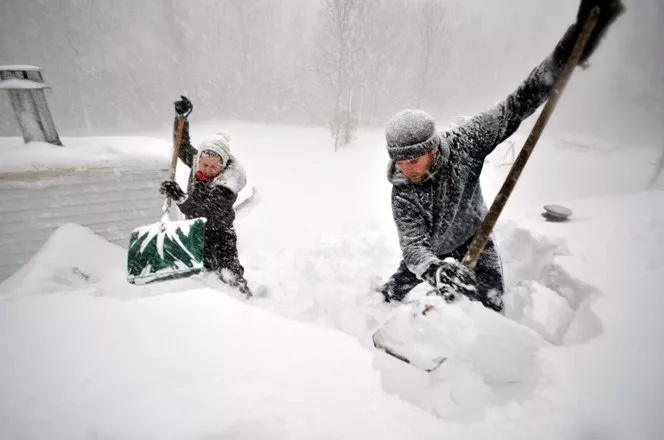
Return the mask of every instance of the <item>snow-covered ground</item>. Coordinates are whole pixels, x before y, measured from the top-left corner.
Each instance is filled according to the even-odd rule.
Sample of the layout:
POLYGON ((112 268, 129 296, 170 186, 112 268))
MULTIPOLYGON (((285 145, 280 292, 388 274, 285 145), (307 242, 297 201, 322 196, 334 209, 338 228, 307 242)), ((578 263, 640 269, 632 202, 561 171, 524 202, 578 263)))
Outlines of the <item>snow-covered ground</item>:
MULTIPOLYGON (((372 348, 371 334, 396 306, 381 304, 372 288, 395 270, 400 256, 390 210, 384 143, 380 132, 363 134, 355 143, 335 154, 327 132, 310 128, 263 126, 235 122, 221 126, 210 123, 192 125, 192 143, 223 128, 231 132, 233 152, 241 160, 256 188, 254 200, 237 214, 240 257, 252 287, 268 286, 268 295, 246 302, 210 276, 139 287, 125 283, 126 252, 75 224, 63 225, 36 256, 0 288, 0 427, 0 438, 98 439, 327 438, 447 438, 654 439, 663 436, 664 346, 659 340, 664 328, 659 315, 664 306, 664 178, 648 189, 659 156, 657 150, 636 146, 617 146, 578 136, 541 139, 496 230, 509 288, 506 318, 466 302, 437 311, 440 320, 431 324, 446 346, 447 362, 429 375, 372 348), (568 223, 547 223, 540 215, 542 204, 563 203, 574 211, 568 223)), ((489 204, 507 172, 507 142, 489 157, 482 181, 489 204)), ((523 144, 524 134, 513 136, 516 148, 523 144)))

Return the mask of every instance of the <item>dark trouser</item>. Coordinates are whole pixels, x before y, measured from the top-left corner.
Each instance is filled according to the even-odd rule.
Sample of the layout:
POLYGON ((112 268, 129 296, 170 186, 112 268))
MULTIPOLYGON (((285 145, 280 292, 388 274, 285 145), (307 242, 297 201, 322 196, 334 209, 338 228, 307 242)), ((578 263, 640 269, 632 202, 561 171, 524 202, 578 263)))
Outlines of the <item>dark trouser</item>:
MULTIPOLYGON (((490 296, 500 304, 503 304, 501 300, 504 290, 502 268, 499 256, 492 236, 490 237, 480 256, 474 271, 477 279, 478 297, 484 304, 486 299, 490 296)), ((397 270, 381 288, 381 293, 390 300, 402 301, 410 291, 422 282, 419 278, 407 268, 403 260, 397 270)), ((472 239, 447 255, 437 256, 442 260, 448 257, 452 257, 459 261, 463 259, 472 240, 472 239)))
POLYGON ((237 237, 234 227, 228 227, 210 228, 206 232, 206 239, 204 265, 206 270, 218 272, 222 280, 235 287, 238 286, 242 289, 247 289, 247 282, 244 276, 244 269, 239 260, 237 245, 237 237), (230 272, 230 277, 223 276, 224 270, 230 272))

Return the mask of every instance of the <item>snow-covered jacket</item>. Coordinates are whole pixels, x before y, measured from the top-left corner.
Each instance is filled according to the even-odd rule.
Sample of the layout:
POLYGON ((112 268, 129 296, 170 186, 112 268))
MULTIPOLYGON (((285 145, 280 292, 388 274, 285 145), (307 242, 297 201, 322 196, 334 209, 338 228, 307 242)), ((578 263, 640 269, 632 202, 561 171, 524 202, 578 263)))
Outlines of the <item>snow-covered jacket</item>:
MULTIPOLYGON (((190 168, 190 172, 187 187, 187 195, 185 201, 178 205, 179 209, 187 218, 204 217, 208 219, 208 229, 215 230, 232 226, 235 219, 235 213, 233 206, 240 192, 246 184, 246 174, 240 162, 231 154, 221 173, 209 182, 204 182, 196 180, 196 174, 198 170, 198 164, 202 151, 198 150, 191 145, 189 133, 189 122, 185 120, 179 156, 180 160, 190 168)), ((174 125, 177 127, 177 117, 174 125)))
POLYGON ((480 187, 480 176, 486 156, 517 130, 523 120, 535 112, 551 93, 573 48, 578 31, 571 26, 553 50, 507 98, 490 109, 449 130, 440 132, 441 145, 429 175, 421 184, 412 184, 392 160, 388 163, 387 178, 393 184, 391 197, 393 216, 396 224, 404 261, 409 270, 421 278, 432 263, 440 261, 438 257, 449 253, 473 237, 488 211, 480 187))

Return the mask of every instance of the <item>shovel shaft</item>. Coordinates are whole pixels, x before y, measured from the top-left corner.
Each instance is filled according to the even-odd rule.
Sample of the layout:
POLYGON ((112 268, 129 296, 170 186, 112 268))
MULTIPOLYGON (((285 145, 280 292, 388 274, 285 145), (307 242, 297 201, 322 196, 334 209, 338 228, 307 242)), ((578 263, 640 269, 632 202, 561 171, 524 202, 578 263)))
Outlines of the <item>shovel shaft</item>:
POLYGON ((590 37, 599 17, 600 9, 596 5, 591 12, 578 38, 571 55, 567 62, 559 79, 524 145, 494 201, 488 213, 474 238, 462 263, 472 270, 474 269, 495 225, 543 131, 551 116, 573 72, 590 37))
MULTIPOLYGON (((178 117, 176 135, 174 142, 174 146, 169 171, 169 180, 173 181, 175 180, 176 172, 177 161, 179 156, 179 152, 181 145, 183 134, 185 118, 181 117, 178 117)), ((166 213, 170 211, 171 203, 171 198, 167 197, 165 208, 166 213)))

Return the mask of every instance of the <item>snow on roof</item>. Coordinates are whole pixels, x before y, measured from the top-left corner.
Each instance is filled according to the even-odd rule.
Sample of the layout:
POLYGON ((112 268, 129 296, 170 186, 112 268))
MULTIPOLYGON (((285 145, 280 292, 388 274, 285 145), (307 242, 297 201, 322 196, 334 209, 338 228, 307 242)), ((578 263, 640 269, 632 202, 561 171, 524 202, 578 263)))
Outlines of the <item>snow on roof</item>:
POLYGON ((111 136, 103 137, 85 137, 63 138, 64 147, 41 142, 31 142, 26 145, 20 137, 0 138, 0 172, 9 173, 65 169, 82 169, 101 168, 121 166, 148 166, 154 169, 164 169, 168 168, 172 147, 168 141, 151 137, 111 136))
POLYGON ((13 78, 11 79, 0 81, 0 89, 38 89, 51 88, 47 85, 33 80, 13 78))
POLYGON ((41 67, 30 65, 2 65, 4 66, 0 66, 0 71, 42 71, 41 67))

